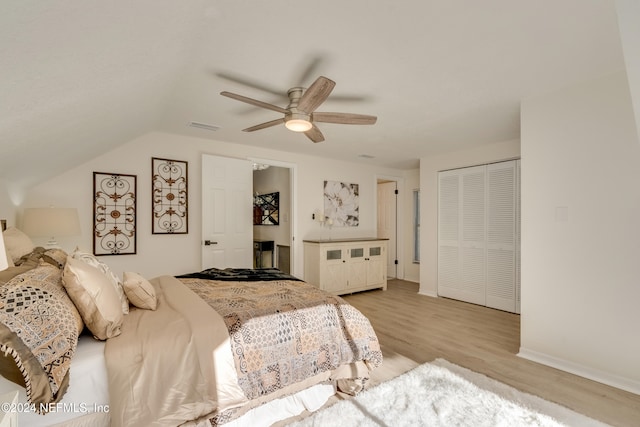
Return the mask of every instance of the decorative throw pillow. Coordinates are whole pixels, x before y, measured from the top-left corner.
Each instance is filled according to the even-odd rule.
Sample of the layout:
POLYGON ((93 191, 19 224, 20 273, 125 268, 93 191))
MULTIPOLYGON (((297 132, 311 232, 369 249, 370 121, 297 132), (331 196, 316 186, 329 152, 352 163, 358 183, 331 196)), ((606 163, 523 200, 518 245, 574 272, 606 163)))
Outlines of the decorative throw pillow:
POLYGON ((0 271, 0 285, 4 284, 14 277, 37 267, 45 262, 61 269, 63 268, 66 261, 66 254, 63 250, 59 249, 46 250, 41 247, 35 247, 32 252, 22 256, 16 266, 10 267, 3 271, 0 271))
POLYGON ((157 306, 157 299, 154 287, 150 282, 137 273, 133 272, 124 272, 124 291, 129 301, 135 306, 142 309, 152 310, 156 310, 157 306))
POLYGON ((99 269, 79 260, 69 256, 64 269, 62 277, 63 284, 82 317, 86 326, 97 339, 104 340, 120 335, 123 315, 119 298, 111 282, 99 269))
POLYGON ((3 285, 11 280, 12 278, 35 268, 40 264, 39 260, 36 258, 29 258, 19 266, 15 266, 7 268, 6 270, 0 271, 0 285, 3 285))
POLYGON ((31 240, 24 232, 14 227, 8 227, 3 233, 6 252, 11 256, 13 262, 16 263, 23 256, 32 252, 35 247, 34 243, 31 240))
POLYGON ((70 255, 75 259, 86 263, 91 266, 95 267, 107 277, 114 288, 121 303, 122 314, 129 314, 129 303, 123 289, 123 285, 118 276, 114 274, 108 266, 97 259, 94 255, 80 251, 77 247, 74 252, 70 255))
POLYGON ((0 370, 3 376, 25 387, 28 401, 36 406, 38 413, 43 408, 39 405, 60 401, 69 383, 69 368, 76 349, 78 336, 83 328, 82 320, 76 308, 61 283, 61 270, 49 264, 43 263, 38 266, 13 278, 6 284, 0 288, 0 351, 4 356, 0 370))

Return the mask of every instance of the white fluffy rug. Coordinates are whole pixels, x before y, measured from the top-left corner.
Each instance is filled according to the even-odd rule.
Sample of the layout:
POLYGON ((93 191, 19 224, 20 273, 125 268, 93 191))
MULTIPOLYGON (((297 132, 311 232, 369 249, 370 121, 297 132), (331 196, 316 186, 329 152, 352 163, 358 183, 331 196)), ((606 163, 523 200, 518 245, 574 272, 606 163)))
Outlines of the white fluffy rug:
POLYGON ((434 363, 424 364, 398 377, 363 392, 354 398, 342 401, 291 425, 296 427, 325 426, 394 426, 471 426, 509 426, 604 426, 604 424, 537 397, 524 393, 484 376, 438 358, 434 363))

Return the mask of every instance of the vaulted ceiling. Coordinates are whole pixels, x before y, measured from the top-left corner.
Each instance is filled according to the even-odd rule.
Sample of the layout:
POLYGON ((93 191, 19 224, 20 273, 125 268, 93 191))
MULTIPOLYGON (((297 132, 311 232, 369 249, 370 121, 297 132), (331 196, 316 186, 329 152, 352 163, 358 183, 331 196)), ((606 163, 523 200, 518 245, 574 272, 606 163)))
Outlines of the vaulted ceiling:
POLYGON ((24 0, 0 4, 0 180, 29 184, 47 178, 153 130, 398 168, 414 168, 423 156, 519 138, 520 100, 625 68, 613 0, 545 0, 533 1, 489 0, 325 1, 140 0, 107 2, 79 0, 60 2, 24 0), (376 115, 379 121, 373 126, 318 124, 327 140, 317 144, 280 126, 249 133, 241 129, 281 117, 277 112, 252 107, 219 95, 224 89, 284 107, 288 88, 307 85, 322 74, 338 82, 331 96, 317 111, 336 111, 376 115), (191 121, 220 127, 216 132, 188 126, 191 121))

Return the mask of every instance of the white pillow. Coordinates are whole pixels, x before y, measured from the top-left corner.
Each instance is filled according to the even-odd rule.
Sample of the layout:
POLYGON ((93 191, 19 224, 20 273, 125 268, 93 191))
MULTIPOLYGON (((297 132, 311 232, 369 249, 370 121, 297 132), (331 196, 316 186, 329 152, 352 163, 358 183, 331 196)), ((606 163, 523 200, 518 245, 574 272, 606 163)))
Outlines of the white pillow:
POLYGON ((120 334, 123 317, 120 301, 116 292, 110 281, 99 269, 79 260, 69 256, 65 265, 62 277, 62 282, 69 296, 78 310, 85 324, 95 337, 102 340, 114 337, 120 334))
POLYGON ((23 256, 30 253, 34 250, 35 246, 31 239, 22 231, 14 227, 8 227, 3 233, 5 248, 14 263, 18 261, 23 256))
POLYGON ((100 271, 108 278, 115 290, 121 303, 122 314, 129 314, 129 303, 123 289, 123 285, 118 276, 114 274, 108 266, 100 261, 93 255, 89 253, 83 252, 76 248, 74 252, 70 255, 75 259, 87 263, 87 264, 96 268, 100 271))
POLYGON ((125 293, 129 301, 135 306, 142 309, 156 310, 157 306, 157 299, 154 287, 150 282, 137 273, 133 272, 124 272, 124 280, 123 284, 125 293))

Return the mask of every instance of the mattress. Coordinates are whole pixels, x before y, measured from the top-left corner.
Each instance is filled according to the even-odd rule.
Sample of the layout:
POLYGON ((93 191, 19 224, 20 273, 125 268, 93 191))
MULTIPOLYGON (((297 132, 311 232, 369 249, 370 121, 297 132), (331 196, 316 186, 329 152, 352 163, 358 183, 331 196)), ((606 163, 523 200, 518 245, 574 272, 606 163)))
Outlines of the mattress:
POLYGON ((23 426, 35 427, 56 425, 109 426, 109 399, 107 375, 104 353, 104 342, 99 341, 88 335, 82 335, 79 339, 75 355, 71 362, 70 371, 70 387, 60 402, 49 406, 50 411, 45 415, 38 414, 28 406, 25 389, 0 376, 0 394, 19 390, 18 411, 18 425, 23 426))

